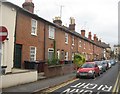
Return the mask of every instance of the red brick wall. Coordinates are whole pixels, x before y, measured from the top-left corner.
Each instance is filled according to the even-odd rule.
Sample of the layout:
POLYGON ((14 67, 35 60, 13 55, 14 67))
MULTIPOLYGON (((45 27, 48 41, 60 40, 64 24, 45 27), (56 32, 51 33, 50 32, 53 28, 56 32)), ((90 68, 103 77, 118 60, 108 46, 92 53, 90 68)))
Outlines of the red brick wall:
MULTIPOLYGON (((37 54, 36 59, 39 60, 44 60, 44 55, 46 60, 48 59, 48 48, 53 48, 53 40, 51 39, 49 39, 49 34, 48 27, 49 29, 49 24, 41 21, 40 20, 38 21, 37 30, 37 36, 32 36, 31 33, 31 17, 19 12, 18 15, 17 20, 16 37, 16 44, 22 44, 22 65, 25 60, 30 60, 30 46, 35 46, 37 49, 37 54), (45 34, 45 43, 44 40, 44 32, 45 34), (44 44, 45 46, 45 52, 44 49, 44 44)), ((56 28, 55 33, 56 48, 56 52, 58 48, 60 51, 65 50, 63 51, 68 52, 68 60, 72 60, 72 52, 77 53, 75 52, 83 53, 83 52, 89 57, 88 59, 92 60, 93 58, 93 53, 96 53, 101 54, 101 53, 103 49, 94 45, 88 42, 75 36, 74 37, 74 45, 72 45, 72 37, 73 35, 69 33, 67 33, 68 35, 68 44, 65 44, 65 31, 61 30, 63 29, 56 28), (81 47, 79 47, 79 42, 81 39, 81 47)), ((101 58, 101 56, 98 56, 98 58, 101 58)))
MULTIPOLYGON (((56 51, 59 50, 60 50, 60 53, 63 49, 65 51, 63 52, 68 52, 68 56, 69 54, 68 59, 69 60, 71 60, 72 55, 71 54, 72 52, 76 52, 77 50, 77 39, 78 38, 74 37, 74 41, 75 45, 73 47, 72 44, 72 38, 71 34, 67 33, 68 35, 68 44, 65 43, 65 32, 60 29, 57 28, 55 31, 55 35, 56 47, 56 51)), ((53 40, 49 38, 49 33, 47 29, 46 36, 46 52, 47 50, 46 55, 46 60, 48 58, 47 56, 48 52, 47 54, 48 51, 48 48, 53 48, 53 40)))
POLYGON ((37 48, 36 55, 36 60, 43 60, 44 58, 44 23, 39 21, 36 23, 38 23, 37 26, 37 36, 35 36, 31 35, 31 19, 33 19, 29 16, 27 16, 24 14, 19 12, 17 17, 17 21, 16 36, 16 44, 22 44, 22 64, 23 64, 25 60, 30 60, 30 46, 35 46, 37 48))
POLYGON ((46 77, 51 77, 63 75, 75 72, 74 68, 74 64, 66 64, 53 66, 48 66, 46 63, 45 66, 45 72, 44 70, 45 74, 46 77))

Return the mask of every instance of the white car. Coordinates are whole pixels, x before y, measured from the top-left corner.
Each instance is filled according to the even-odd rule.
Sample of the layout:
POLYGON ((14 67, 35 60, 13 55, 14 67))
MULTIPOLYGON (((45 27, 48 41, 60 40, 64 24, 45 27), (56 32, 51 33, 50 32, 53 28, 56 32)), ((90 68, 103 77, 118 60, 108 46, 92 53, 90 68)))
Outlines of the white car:
POLYGON ((108 63, 108 68, 111 68, 112 66, 109 60, 107 61, 108 63))

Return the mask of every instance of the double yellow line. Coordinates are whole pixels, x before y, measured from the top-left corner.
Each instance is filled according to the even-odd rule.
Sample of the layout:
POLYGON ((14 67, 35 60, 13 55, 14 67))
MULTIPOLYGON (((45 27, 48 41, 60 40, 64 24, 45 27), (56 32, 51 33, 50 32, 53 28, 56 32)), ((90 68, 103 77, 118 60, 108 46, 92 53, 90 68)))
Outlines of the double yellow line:
POLYGON ((42 92, 53 92, 58 89, 63 87, 76 81, 80 79, 73 79, 68 81, 58 85, 50 88, 42 92))
POLYGON ((112 94, 118 94, 119 93, 120 85, 120 71, 119 71, 116 82, 115 83, 114 87, 112 91, 112 94))

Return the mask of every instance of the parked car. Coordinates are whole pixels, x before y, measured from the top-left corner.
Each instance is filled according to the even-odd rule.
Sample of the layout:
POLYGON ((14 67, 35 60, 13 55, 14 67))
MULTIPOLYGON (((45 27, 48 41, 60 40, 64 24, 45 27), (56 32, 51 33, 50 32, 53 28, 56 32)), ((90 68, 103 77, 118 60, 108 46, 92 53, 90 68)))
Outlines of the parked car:
POLYGON ((102 65, 106 68, 106 70, 109 68, 108 65, 109 67, 108 63, 109 62, 107 62, 104 60, 105 61, 101 61, 102 65))
POLYGON ((116 58, 115 63, 118 63, 118 60, 116 58))
POLYGON ((101 73, 102 73, 106 71, 106 67, 103 65, 101 61, 96 61, 94 62, 98 65, 100 72, 101 73))
POLYGON ((76 76, 77 78, 80 77, 92 77, 94 79, 96 76, 100 75, 100 71, 98 65, 94 62, 87 62, 85 63, 81 66, 82 67, 78 69, 77 72, 76 76))
POLYGON ((110 60, 111 65, 115 65, 116 64, 115 60, 110 60))
POLYGON ((106 61, 108 64, 108 69, 112 67, 112 66, 110 62, 110 60, 106 60, 106 61))

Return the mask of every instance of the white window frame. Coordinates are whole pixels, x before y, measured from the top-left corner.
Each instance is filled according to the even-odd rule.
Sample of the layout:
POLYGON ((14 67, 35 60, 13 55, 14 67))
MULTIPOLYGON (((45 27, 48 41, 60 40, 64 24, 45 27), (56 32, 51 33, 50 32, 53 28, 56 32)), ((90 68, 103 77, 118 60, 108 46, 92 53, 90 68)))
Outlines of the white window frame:
POLYGON ((81 39, 79 42, 79 47, 83 47, 81 45, 81 39))
POLYGON ((30 46, 30 61, 36 61, 36 47, 32 46, 30 46), (34 50, 35 51, 32 51, 32 47, 34 50), (31 54, 31 52, 32 52, 32 53, 31 54), (34 52, 35 53, 33 53, 33 52, 34 52), (33 58, 32 56, 33 55, 33 58))
POLYGON ((72 60, 74 60, 74 57, 75 53, 72 53, 72 60))
POLYGON ((31 19, 31 35, 35 35, 36 37, 37 33, 37 20, 33 19, 31 19), (33 30, 34 28, 34 32, 33 30), (34 22, 35 22, 35 23, 34 24, 34 22))
POLYGON ((57 58, 60 59, 60 50, 57 50, 57 58))
POLYGON ((68 52, 65 52, 65 60, 68 60, 68 52))
POLYGON ((65 44, 68 44, 68 33, 65 33, 65 44))
POLYGON ((50 59, 49 56, 49 52, 50 52, 54 53, 54 49, 52 48, 48 48, 48 59, 50 59))
POLYGON ((55 39, 55 27, 51 26, 49 26, 49 38, 51 39, 55 39))
POLYGON ((75 42, 74 41, 74 36, 72 36, 72 44, 73 46, 75 42))

